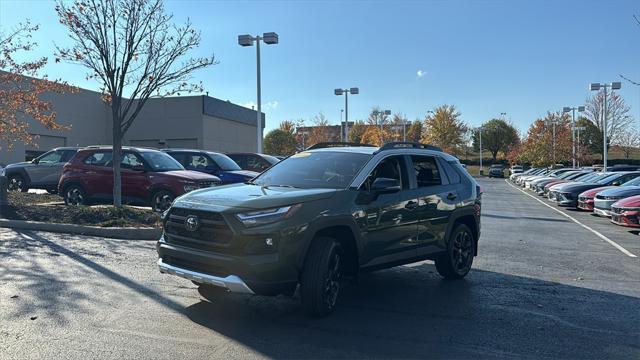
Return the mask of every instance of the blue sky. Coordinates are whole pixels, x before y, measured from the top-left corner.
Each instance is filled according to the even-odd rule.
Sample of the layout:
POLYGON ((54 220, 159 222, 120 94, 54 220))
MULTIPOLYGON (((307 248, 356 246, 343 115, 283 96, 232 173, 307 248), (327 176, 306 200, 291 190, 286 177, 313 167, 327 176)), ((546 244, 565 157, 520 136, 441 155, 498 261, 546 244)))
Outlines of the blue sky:
MULTIPOLYGON (((240 104, 255 102, 255 49, 237 46, 237 35, 276 31, 281 44, 262 47, 263 110, 267 115, 267 129, 274 128, 283 119, 309 119, 321 111, 333 123, 338 123, 344 99, 332 94, 335 87, 360 87, 361 94, 349 98, 350 119, 363 119, 374 105, 405 114, 410 120, 424 117, 427 110, 444 103, 455 104, 468 124, 477 125, 504 112, 518 128, 525 131, 531 122, 548 111, 582 104, 588 95, 588 82, 620 81, 619 73, 640 81, 640 27, 632 19, 633 14, 640 15, 640 1, 590 1, 586 0, 382 1, 167 1, 167 8, 179 23, 189 18, 202 33, 202 45, 193 55, 215 55, 220 63, 195 74, 195 79, 203 81, 210 95, 240 104)), ((40 45, 34 55, 52 55, 54 43, 68 45, 65 30, 57 21, 52 0, 24 1, 0 0, 0 24, 4 30, 27 18, 42 26, 35 39, 40 45)), ((81 87, 98 89, 97 83, 84 80, 84 68, 70 64, 55 64, 52 60, 45 70, 50 77, 62 78, 81 87)), ((632 108, 632 115, 640 122, 640 88, 624 82, 621 93, 632 108)))

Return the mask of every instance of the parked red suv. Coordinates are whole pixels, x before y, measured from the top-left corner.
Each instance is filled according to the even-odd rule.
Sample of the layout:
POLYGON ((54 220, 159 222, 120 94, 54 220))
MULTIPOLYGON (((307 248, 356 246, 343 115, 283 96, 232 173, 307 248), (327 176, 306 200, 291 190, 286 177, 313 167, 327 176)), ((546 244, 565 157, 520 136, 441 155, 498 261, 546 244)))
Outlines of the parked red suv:
MULTIPOLYGON (((178 162, 166 153, 157 150, 129 147, 123 147, 121 180, 123 202, 149 205, 156 211, 163 211, 170 206, 174 198, 192 190, 218 185, 221 181, 218 177, 194 171, 187 170, 178 162)), ((112 200, 113 183, 112 158, 112 147, 93 146, 80 149, 72 159, 64 166, 58 186, 59 194, 64 197, 66 205, 79 205, 86 204, 93 200, 112 200)))

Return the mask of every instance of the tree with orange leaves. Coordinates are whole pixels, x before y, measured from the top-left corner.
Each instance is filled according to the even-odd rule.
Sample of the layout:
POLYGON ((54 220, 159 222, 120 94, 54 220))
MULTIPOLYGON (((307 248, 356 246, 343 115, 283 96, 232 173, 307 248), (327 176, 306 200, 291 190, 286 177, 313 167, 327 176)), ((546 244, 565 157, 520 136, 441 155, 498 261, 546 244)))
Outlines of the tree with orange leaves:
POLYGON ((14 144, 19 142, 30 144, 34 142, 34 137, 29 131, 29 118, 41 123, 46 128, 52 130, 62 130, 68 128, 56 123, 56 115, 51 102, 40 98, 43 94, 54 93, 74 92, 78 90, 60 81, 49 81, 45 75, 43 79, 34 78, 47 62, 46 57, 24 62, 17 61, 15 57, 17 53, 31 51, 38 45, 31 40, 32 33, 38 30, 38 26, 26 22, 19 25, 8 33, 0 36, 0 85, 0 137, 0 150, 4 144, 10 151, 14 144))

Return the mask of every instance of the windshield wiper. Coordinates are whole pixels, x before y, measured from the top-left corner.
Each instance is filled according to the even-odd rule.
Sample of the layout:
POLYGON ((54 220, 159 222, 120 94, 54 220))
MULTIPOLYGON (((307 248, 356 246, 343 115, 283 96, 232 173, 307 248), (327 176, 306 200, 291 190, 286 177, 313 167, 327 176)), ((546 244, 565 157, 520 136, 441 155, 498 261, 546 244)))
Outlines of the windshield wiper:
POLYGON ((276 187, 293 188, 298 188, 298 187, 290 185, 278 184, 269 184, 267 185, 262 185, 262 188, 276 187))

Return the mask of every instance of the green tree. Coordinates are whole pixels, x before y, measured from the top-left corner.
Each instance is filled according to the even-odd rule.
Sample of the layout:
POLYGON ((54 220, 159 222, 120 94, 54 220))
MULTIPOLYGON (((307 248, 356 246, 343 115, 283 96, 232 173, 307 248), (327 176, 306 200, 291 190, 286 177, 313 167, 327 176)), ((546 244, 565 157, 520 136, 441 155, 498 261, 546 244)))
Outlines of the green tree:
POLYGON ((412 124, 408 127, 406 137, 407 141, 418 142, 422 141, 423 129, 423 122, 418 119, 414 120, 412 124))
POLYGON ((460 114, 454 106, 445 104, 435 109, 433 115, 426 117, 424 123, 423 142, 437 146, 441 148, 445 151, 453 154, 457 153, 464 141, 463 136, 467 128, 466 124, 460 119, 460 114))
MULTIPOLYGON (((510 148, 517 145, 520 141, 517 129, 515 127, 504 120, 500 119, 492 119, 482 124, 482 142, 483 148, 489 150, 491 153, 494 161, 495 161, 499 152, 502 152, 505 157, 510 148)), ((473 146, 475 151, 479 151, 479 132, 475 131, 473 137, 473 146)))
POLYGON ((354 123, 349 129, 349 135, 348 133, 349 141, 349 142, 356 143, 362 143, 362 139, 365 132, 367 128, 367 126, 362 120, 358 120, 354 122, 354 123))
POLYGON ((287 156, 296 153, 298 144, 295 137, 293 133, 280 129, 275 129, 267 133, 264 139, 264 150, 267 154, 287 156))

